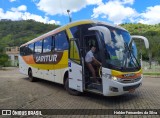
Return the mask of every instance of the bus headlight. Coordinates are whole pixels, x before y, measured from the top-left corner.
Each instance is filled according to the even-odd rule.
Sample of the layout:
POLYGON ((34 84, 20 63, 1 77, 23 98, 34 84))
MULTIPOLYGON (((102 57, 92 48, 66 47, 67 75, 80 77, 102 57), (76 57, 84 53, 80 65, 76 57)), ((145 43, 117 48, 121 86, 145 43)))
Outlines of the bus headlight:
POLYGON ((119 81, 120 79, 107 73, 102 73, 103 76, 108 79, 116 81, 119 81))
POLYGON ((113 76, 112 75, 112 80, 117 81, 119 79, 117 77, 113 76))
POLYGON ((111 79, 112 80, 119 82, 121 81, 121 79, 114 76, 112 76, 111 79))

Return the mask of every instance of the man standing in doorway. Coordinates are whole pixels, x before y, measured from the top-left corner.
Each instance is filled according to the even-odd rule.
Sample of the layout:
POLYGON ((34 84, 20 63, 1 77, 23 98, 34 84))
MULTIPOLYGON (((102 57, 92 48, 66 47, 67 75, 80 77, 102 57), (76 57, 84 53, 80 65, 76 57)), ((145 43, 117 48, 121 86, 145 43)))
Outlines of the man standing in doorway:
POLYGON ((91 50, 87 52, 86 56, 85 57, 85 61, 87 65, 88 68, 92 74, 93 78, 96 83, 101 83, 97 80, 96 73, 94 66, 101 66, 102 64, 94 57, 93 53, 95 52, 96 48, 96 47, 92 45, 91 48, 91 50))

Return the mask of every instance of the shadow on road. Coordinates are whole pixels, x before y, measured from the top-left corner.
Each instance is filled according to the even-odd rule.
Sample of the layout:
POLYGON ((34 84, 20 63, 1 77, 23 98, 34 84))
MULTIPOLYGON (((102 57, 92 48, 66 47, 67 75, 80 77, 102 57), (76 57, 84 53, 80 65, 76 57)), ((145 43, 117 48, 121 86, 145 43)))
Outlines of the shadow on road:
MULTIPOLYGON (((81 99, 89 100, 90 101, 95 102, 104 106, 115 106, 121 104, 130 102, 135 101, 135 99, 139 98, 140 95, 139 94, 137 90, 136 92, 131 94, 131 93, 126 94, 119 96, 108 97, 101 95, 96 94, 87 92, 84 92, 81 96, 77 96, 81 99)), ((63 85, 56 83, 45 80, 40 79, 36 82, 33 83, 40 84, 40 86, 45 87, 52 89, 57 89, 61 91, 66 92, 63 85)), ((29 82, 28 78, 24 78, 24 80, 27 80, 29 82)), ((73 98, 75 97, 74 95, 73 98)), ((71 94, 70 96, 72 96, 71 94)), ((69 93, 68 94, 69 96, 69 93)))

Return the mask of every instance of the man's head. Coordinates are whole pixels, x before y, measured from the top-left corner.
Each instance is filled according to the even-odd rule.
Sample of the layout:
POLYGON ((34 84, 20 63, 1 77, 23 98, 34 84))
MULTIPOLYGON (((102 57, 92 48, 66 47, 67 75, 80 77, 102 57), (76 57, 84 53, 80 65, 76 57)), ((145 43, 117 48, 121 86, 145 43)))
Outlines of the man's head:
POLYGON ((91 51, 94 53, 96 49, 96 46, 92 45, 91 47, 91 51))

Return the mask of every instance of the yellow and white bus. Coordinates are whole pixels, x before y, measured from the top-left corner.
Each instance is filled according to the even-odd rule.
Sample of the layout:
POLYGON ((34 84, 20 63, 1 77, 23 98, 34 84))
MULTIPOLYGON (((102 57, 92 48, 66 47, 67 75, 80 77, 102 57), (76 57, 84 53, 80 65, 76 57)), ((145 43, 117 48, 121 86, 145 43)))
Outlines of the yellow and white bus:
POLYGON ((149 48, 149 44, 147 39, 142 36, 130 36, 129 32, 120 26, 112 25, 108 23, 91 20, 83 20, 81 21, 73 22, 66 25, 58 28, 36 38, 20 46, 19 66, 20 72, 29 76, 29 81, 34 81, 38 78, 62 84, 64 84, 65 88, 70 94, 77 95, 85 91, 97 93, 106 96, 115 96, 124 94, 130 92, 134 90, 140 86, 142 82, 142 70, 140 61, 137 57, 137 49, 135 44, 134 39, 143 40, 146 48, 149 48), (95 58, 101 62, 102 66, 96 76, 100 79, 100 84, 92 82, 92 75, 88 69, 84 60, 86 54, 90 49, 91 44, 96 46, 95 58))

